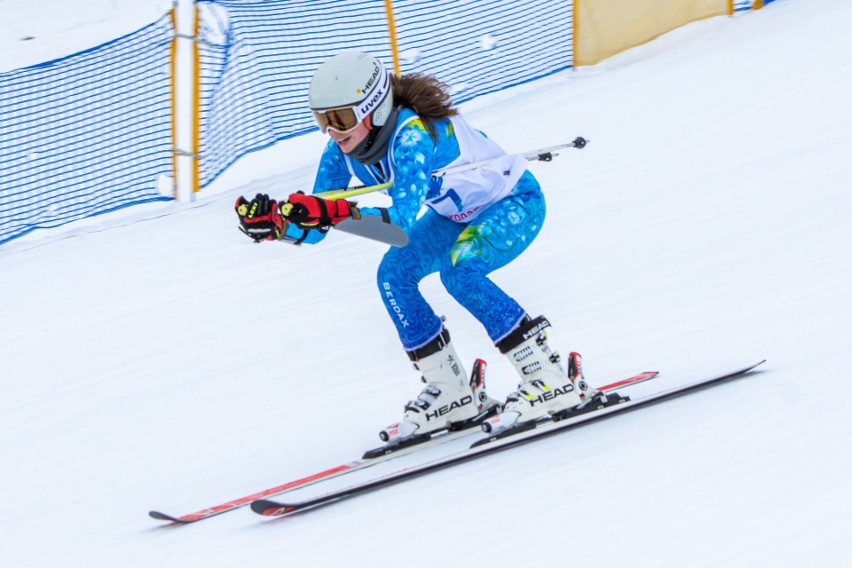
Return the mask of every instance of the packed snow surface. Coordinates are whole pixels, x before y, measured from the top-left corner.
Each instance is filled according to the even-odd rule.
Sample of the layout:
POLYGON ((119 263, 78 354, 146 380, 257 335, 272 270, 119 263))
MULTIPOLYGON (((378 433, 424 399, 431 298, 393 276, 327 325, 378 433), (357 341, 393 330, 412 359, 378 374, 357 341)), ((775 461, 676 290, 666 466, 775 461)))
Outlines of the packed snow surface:
MULTIPOLYGON (((287 566, 841 566, 849 562, 852 519, 850 347, 852 343, 852 103, 852 4, 846 0, 779 0, 763 10, 694 23, 593 67, 562 73, 462 105, 467 118, 510 151, 527 151, 585 136, 591 144, 531 167, 545 188, 549 211, 542 234, 522 257, 492 277, 532 313, 548 315, 556 348, 583 353, 587 378, 598 385, 644 370, 660 370, 661 378, 633 389, 635 395, 767 358, 763 371, 727 384, 286 519, 265 520, 245 508, 192 525, 172 528, 147 517, 149 509, 185 514, 352 460, 378 443, 377 431, 400 417, 403 404, 422 387, 403 352, 376 290, 375 274, 384 246, 339 232, 315 247, 252 243, 238 232, 232 205, 236 196, 267 192, 280 197, 309 186, 325 139, 317 132, 244 159, 195 203, 153 205, 29 235, 0 247, 0 488, 0 564, 14 567, 287 566)), ((168 5, 142 1, 0 0, 0 65, 6 70, 54 58, 124 34, 155 20, 168 5)), ((421 288, 446 320, 462 357, 488 359, 490 394, 502 398, 517 380, 478 324, 430 276, 421 288)), ((434 456, 444 450, 431 450, 327 484, 337 487, 434 456)), ((297 493, 302 498, 324 490, 317 486, 297 493)))

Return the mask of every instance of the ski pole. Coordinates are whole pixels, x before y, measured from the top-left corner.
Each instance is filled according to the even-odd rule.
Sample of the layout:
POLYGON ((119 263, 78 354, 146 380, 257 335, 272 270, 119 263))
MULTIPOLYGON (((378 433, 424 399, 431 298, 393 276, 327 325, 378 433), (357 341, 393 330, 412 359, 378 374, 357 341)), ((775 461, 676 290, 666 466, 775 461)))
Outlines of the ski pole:
MULTIPOLYGON (((389 189, 393 186, 393 181, 370 186, 356 186, 348 188, 337 189, 316 193, 316 197, 332 200, 348 198, 389 189)), ((539 149, 521 154, 522 157, 529 161, 540 161, 549 162, 554 157, 559 155, 556 151, 561 149, 572 148, 583 149, 589 141, 581 136, 571 142, 539 149)), ((432 173, 432 177, 442 177, 447 175, 481 167, 498 159, 493 158, 487 160, 436 170, 432 173)))
MULTIPOLYGON (((567 148, 576 148, 581 149, 585 147, 589 140, 579 137, 572 142, 544 148, 520 154, 522 157, 529 161, 540 161, 549 162, 554 157, 560 155, 555 151, 567 148)), ((478 162, 447 168, 439 169, 432 173, 432 177, 442 177, 446 175, 477 168, 492 162, 498 158, 494 158, 478 162)))

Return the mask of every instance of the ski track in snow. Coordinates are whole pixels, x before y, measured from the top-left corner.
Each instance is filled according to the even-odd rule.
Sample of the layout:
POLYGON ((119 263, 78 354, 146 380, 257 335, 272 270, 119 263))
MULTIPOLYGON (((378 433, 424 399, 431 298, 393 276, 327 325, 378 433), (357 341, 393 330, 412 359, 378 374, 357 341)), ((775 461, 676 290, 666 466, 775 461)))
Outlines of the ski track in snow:
MULTIPOLYGON (((267 521, 245 509, 185 527, 162 526, 145 515, 150 508, 181 515, 349 461, 378 443, 377 431, 400 416, 403 403, 420 390, 374 286, 383 245, 336 233, 319 246, 255 245, 238 233, 232 204, 237 195, 262 191, 281 196, 309 184, 325 139, 315 133, 246 158, 196 203, 147 206, 33 234, 0 247, 0 453, 4 458, 0 514, 0 557, 4 566, 453 566, 482 562, 495 566, 841 566, 849 559, 852 510, 848 362, 850 330, 852 139, 851 5, 845 0, 778 0, 760 12, 694 23, 600 64, 478 99, 462 106, 469 120, 511 151, 524 151, 586 136, 592 143, 532 168, 546 189, 549 217, 538 239, 520 259, 492 276, 532 312, 550 317, 556 347, 583 352, 587 378, 601 384, 644 370, 660 370, 661 378, 635 388, 636 394, 767 357, 763 371, 746 378, 291 518, 267 521), (568 119, 563 128, 552 120, 555 104, 568 119)), ((502 397, 517 381, 476 322, 430 276, 421 288, 447 322, 462 357, 488 359, 491 395, 502 397)), ((85 8, 104 3, 76 1, 81 10, 67 13, 66 30, 99 28, 107 40, 157 18, 143 2, 112 1, 128 11, 87 20, 85 8)), ((0 0, 13 38, 36 27, 39 13, 24 0, 0 0)), ((431 450, 328 483, 330 489, 439 454, 431 450)), ((54 58, 88 46, 58 34, 42 55, 54 58)), ((22 60, 7 50, 0 64, 11 70, 22 60)), ((319 486, 293 495, 302 498, 327 489, 319 486)))

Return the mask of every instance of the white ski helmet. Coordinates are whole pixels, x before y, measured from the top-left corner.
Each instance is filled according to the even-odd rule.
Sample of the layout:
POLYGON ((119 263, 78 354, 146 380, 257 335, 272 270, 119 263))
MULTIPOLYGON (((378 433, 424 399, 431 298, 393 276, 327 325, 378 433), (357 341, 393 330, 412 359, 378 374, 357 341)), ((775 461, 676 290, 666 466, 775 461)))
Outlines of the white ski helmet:
POLYGON ((325 132, 329 127, 340 132, 347 132, 354 129, 363 121, 368 128, 383 126, 393 110, 393 97, 389 74, 379 60, 368 54, 357 51, 344 51, 334 56, 322 64, 312 77, 309 90, 309 105, 322 131, 325 132))

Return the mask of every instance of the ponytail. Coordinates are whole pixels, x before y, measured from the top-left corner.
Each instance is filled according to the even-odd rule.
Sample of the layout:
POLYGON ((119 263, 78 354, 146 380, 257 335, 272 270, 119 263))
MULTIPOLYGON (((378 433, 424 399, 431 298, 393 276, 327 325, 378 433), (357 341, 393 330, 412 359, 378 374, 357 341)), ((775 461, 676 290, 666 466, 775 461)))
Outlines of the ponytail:
POLYGON ((391 80, 394 98, 394 106, 403 105, 412 109, 421 119, 435 142, 437 142, 437 134, 434 127, 434 121, 448 118, 458 114, 457 108, 453 107, 449 91, 449 85, 440 81, 435 76, 417 73, 412 73, 398 76, 391 74, 391 80))

